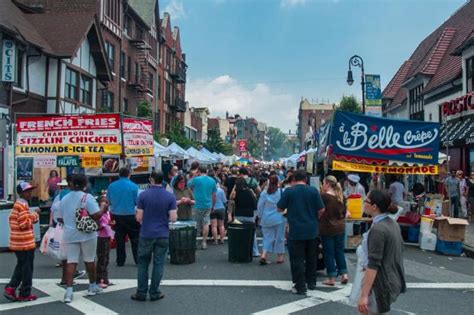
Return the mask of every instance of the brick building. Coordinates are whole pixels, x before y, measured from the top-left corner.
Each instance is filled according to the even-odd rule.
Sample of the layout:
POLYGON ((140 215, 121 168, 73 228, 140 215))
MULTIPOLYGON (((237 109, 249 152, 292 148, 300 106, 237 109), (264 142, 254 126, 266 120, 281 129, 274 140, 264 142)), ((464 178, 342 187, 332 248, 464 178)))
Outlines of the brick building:
POLYGON ((68 14, 72 15, 87 14, 96 15, 100 23, 100 27, 105 44, 105 52, 112 75, 112 80, 107 83, 98 85, 97 102, 97 110, 104 112, 121 112, 133 115, 137 115, 137 105, 142 102, 148 102, 152 109, 155 130, 163 133, 179 120, 183 123, 186 105, 185 100, 185 92, 186 70, 185 57, 181 48, 179 29, 175 27, 172 31, 169 13, 165 13, 163 19, 160 19, 158 0, 18 0, 17 2, 38 14, 68 14))
POLYGON ((160 116, 156 119, 160 121, 160 132, 166 132, 175 124, 179 122, 184 123, 185 114, 187 107, 185 100, 185 94, 186 72, 187 66, 185 62, 185 55, 182 50, 180 39, 180 31, 178 27, 172 28, 170 15, 165 12, 160 24, 161 33, 160 40, 160 71, 158 80, 159 82, 159 110, 160 116))
POLYGON ((314 133, 318 130, 321 125, 330 120, 334 112, 335 108, 335 104, 321 104, 311 103, 306 99, 302 99, 300 103, 298 117, 298 128, 297 133, 301 152, 314 144, 314 133))

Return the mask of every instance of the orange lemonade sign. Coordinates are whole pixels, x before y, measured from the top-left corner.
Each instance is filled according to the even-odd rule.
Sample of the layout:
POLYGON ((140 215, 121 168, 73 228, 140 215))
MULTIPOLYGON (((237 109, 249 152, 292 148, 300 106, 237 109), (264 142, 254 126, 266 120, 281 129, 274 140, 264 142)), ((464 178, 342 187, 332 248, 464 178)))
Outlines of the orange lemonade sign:
POLYGON ((351 172, 364 172, 375 173, 398 174, 407 174, 430 175, 436 175, 439 173, 439 169, 438 165, 416 166, 383 166, 375 165, 359 164, 347 162, 339 161, 333 161, 333 170, 337 170, 351 172))

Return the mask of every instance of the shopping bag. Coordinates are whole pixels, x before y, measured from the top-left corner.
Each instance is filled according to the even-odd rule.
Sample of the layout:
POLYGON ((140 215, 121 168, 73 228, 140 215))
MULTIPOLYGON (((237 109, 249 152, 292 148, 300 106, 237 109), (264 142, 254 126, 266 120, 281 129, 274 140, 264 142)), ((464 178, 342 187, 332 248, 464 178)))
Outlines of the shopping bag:
POLYGON ((40 250, 41 253, 46 254, 47 254, 48 250, 48 245, 50 237, 54 229, 55 228, 49 227, 47 231, 45 233, 41 241, 39 250, 40 250))
POLYGON ((64 233, 63 228, 59 223, 52 231, 50 234, 50 239, 49 237, 48 245, 47 254, 51 257, 55 259, 62 260, 64 255, 63 244, 63 235, 64 233))

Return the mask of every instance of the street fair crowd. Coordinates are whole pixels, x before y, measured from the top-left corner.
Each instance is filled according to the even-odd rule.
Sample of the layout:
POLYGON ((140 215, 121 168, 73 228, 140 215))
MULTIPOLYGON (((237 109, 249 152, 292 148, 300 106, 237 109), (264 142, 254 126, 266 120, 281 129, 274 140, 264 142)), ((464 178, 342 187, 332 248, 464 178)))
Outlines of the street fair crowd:
MULTIPOLYGON (((325 267, 327 276, 322 285, 335 286, 339 281, 343 286, 352 281, 351 301, 361 313, 380 314, 390 312, 390 306, 406 288, 403 261, 404 242, 400 228, 396 221, 402 209, 398 204, 403 200, 403 187, 395 182, 387 191, 363 186, 360 175, 339 173, 325 176, 317 185, 311 185, 305 169, 287 168, 278 164, 264 164, 252 166, 205 166, 195 162, 186 172, 174 165, 166 174, 156 170, 150 174, 148 189, 142 190, 132 181, 130 170, 124 167, 119 169, 119 178, 111 183, 97 198, 88 192, 88 178, 82 174, 69 175, 64 179, 48 180, 52 202, 49 227, 40 244, 40 251, 54 258, 62 269, 59 284, 65 287, 64 303, 71 303, 74 298, 74 280, 87 274, 89 281, 87 295, 92 296, 100 293, 113 283, 108 274, 111 247, 116 248, 116 267, 124 266, 127 260, 126 241, 130 242, 133 262, 137 265, 137 290, 130 298, 136 301, 154 301, 164 298, 160 285, 167 258, 173 263, 176 255, 172 238, 174 226, 179 224, 192 226, 196 229, 192 239, 194 246, 206 250, 210 244, 220 246, 228 239, 229 255, 244 250, 244 254, 258 258, 258 264, 265 266, 271 263, 282 264, 289 258, 294 294, 306 295, 308 290, 317 290, 316 277, 319 263, 325 267), (358 259, 356 274, 349 275, 344 251, 346 244, 346 219, 358 216, 366 217, 367 225, 360 225, 361 239, 356 251, 358 259), (239 225, 250 226, 250 238, 248 243, 236 238, 232 228, 239 225), (81 259, 85 264, 85 271, 76 270, 81 259), (257 238, 257 229, 262 237, 261 250, 257 238), (318 261, 322 253, 323 261, 318 261)), ((36 246, 33 226, 39 219, 38 213, 29 211, 29 202, 36 187, 27 182, 20 182, 16 188, 18 196, 9 219, 10 231, 10 249, 18 258, 11 279, 4 289, 4 297, 11 301, 32 301, 38 298, 32 292, 34 261, 36 246)))

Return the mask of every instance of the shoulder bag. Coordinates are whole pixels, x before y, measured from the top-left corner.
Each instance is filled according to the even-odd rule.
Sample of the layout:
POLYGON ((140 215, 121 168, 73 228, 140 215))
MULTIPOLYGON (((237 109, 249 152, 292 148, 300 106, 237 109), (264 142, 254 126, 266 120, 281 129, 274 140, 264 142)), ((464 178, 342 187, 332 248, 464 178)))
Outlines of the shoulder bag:
POLYGON ((96 221, 90 216, 86 208, 86 203, 87 195, 85 192, 84 195, 81 200, 80 206, 76 210, 76 226, 77 230, 85 233, 89 233, 96 232, 98 229, 98 225, 96 221))

